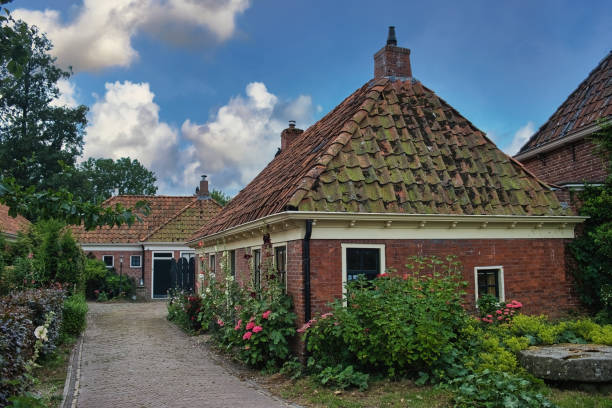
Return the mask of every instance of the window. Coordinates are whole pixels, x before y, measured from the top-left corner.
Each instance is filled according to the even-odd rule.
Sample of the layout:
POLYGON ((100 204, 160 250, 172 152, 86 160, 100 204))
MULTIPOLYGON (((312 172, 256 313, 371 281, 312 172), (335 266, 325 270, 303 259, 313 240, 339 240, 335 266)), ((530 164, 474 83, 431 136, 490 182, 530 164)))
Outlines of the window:
POLYGON ((181 252, 181 258, 185 258, 188 262, 189 261, 193 258, 195 258, 195 253, 193 252, 181 252))
POLYGON ((210 273, 214 274, 216 270, 216 255, 214 254, 210 254, 209 257, 209 259, 210 273))
POLYGON ((108 269, 114 267, 114 256, 110 255, 103 255, 103 261, 108 269))
POLYGON ((369 280, 375 279, 377 275, 381 273, 380 264, 380 249, 376 248, 346 248, 346 260, 347 282, 356 279, 361 275, 363 275, 369 280))
POLYGON ((254 282, 254 286, 256 290, 259 290, 261 285, 261 275, 260 277, 261 271, 261 250, 259 249, 254 249, 253 252, 253 262, 254 282))
POLYGON ((488 267, 475 267, 475 278, 476 290, 475 296, 477 301, 479 296, 486 294, 493 295, 501 301, 505 298, 504 294, 503 273, 503 268, 500 266, 492 266, 488 267))
POLYGON ((133 268, 140 268, 141 266, 141 256, 139 255, 131 255, 130 258, 130 267, 133 268))
POLYGON ((275 263, 276 269, 279 275, 279 280, 284 288, 287 284, 286 277, 286 273, 287 253, 286 246, 279 246, 274 248, 275 259, 275 263))
POLYGON ((231 275, 231 276, 235 278, 236 276, 236 257, 235 250, 231 250, 230 252, 229 250, 229 264, 231 275))

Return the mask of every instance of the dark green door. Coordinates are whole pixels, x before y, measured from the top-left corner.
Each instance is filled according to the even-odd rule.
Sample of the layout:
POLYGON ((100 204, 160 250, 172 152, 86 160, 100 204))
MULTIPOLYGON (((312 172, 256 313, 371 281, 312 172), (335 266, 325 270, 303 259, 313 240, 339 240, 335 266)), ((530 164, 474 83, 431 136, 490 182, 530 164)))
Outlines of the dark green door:
POLYGON ((153 298, 163 298, 167 297, 167 292, 171 287, 171 267, 173 259, 172 258, 173 254, 170 252, 153 253, 153 298))

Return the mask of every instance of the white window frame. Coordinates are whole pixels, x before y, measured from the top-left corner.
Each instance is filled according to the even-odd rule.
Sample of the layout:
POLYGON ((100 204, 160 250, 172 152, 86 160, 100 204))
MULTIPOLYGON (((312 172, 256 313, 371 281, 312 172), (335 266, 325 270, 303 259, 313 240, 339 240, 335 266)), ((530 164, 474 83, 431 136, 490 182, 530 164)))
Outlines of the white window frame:
POLYGON ((379 249, 379 257, 380 273, 384 273, 386 270, 386 259, 385 254, 386 244, 372 244, 350 243, 341 243, 342 259, 342 297, 343 295, 345 306, 346 304, 346 298, 347 272, 347 268, 346 249, 349 248, 377 249, 379 249))
POLYGON ((114 266, 114 255, 106 254, 108 255, 102 255, 102 262, 104 263, 106 268, 113 268, 114 266), (106 265, 105 257, 111 257, 111 261, 112 260, 110 267, 109 265, 106 265))
POLYGON ((130 255, 130 268, 138 269, 142 268, 142 256, 140 255, 130 255), (138 266, 134 266, 132 262, 133 257, 134 258, 139 258, 139 264, 138 266))
POLYGON ((485 269, 498 269, 499 295, 499 301, 504 303, 505 299, 505 294, 504 273, 503 266, 498 265, 496 266, 480 266, 474 267, 474 282, 475 286, 474 287, 475 301, 477 306, 478 298, 478 271, 485 269))
POLYGON ((208 263, 209 271, 213 273, 216 277, 217 270, 216 269, 217 253, 215 252, 213 253, 209 253, 208 256, 208 263))
POLYGON ((192 258, 196 258, 196 253, 192 251, 182 251, 181 250, 179 260, 180 258, 184 258, 188 261, 192 258), (188 256, 185 256, 186 255, 188 256))
POLYGON ((276 263, 276 248, 279 247, 285 247, 285 291, 287 291, 288 287, 288 273, 287 269, 288 257, 288 247, 286 242, 281 242, 283 243, 279 243, 273 244, 273 257, 274 267, 278 270, 276 263))

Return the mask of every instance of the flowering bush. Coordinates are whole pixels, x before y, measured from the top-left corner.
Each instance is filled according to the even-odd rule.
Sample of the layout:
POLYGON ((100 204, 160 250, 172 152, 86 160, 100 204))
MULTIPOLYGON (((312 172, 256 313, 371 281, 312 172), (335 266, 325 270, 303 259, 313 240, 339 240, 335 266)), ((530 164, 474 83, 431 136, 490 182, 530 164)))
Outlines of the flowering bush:
POLYGON ((168 312, 167 319, 174 322, 188 332, 197 333, 201 331, 205 331, 207 328, 202 326, 198 318, 203 306, 202 299, 199 295, 177 290, 170 290, 169 293, 167 307, 168 312))
POLYGON ((409 273, 391 273, 382 275, 372 282, 361 279, 348 283, 346 299, 332 304, 333 314, 324 315, 307 323, 300 331, 305 333, 307 347, 315 361, 324 366, 334 366, 338 364, 353 365, 365 371, 376 371, 385 370, 389 376, 413 374, 423 371, 430 371, 441 355, 449 353, 457 339, 458 334, 468 317, 462 306, 463 286, 460 264, 451 256, 444 260, 433 257, 411 257, 408 265, 409 273))
POLYGON ((522 303, 515 300, 508 302, 500 302, 494 296, 488 295, 482 295, 478 300, 478 309, 480 313, 480 320, 486 324, 495 324, 510 323, 513 319, 515 315, 519 313, 522 307, 522 303))

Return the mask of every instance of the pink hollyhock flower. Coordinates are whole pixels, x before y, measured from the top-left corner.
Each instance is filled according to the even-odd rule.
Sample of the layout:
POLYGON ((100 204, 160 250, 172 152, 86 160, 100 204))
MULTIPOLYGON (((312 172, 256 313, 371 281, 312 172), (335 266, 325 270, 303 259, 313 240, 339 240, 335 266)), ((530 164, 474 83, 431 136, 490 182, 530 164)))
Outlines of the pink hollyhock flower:
POLYGON ((32 259, 33 257, 33 253, 29 253, 28 256, 29 259, 32 259))
POLYGON ((486 317, 490 318, 494 317, 490 314, 489 313, 486 317))
POLYGON ((246 326, 246 330, 252 330, 255 325, 256 324, 252 321, 249 321, 246 326))
POLYGON ((302 333, 304 332, 311 327, 311 323, 310 321, 306 323, 303 326, 297 330, 298 333, 302 333))
POLYGON ((224 325, 224 322, 220 319, 217 319, 217 324, 221 327, 225 326, 224 325))
POLYGON ((497 310, 496 313, 498 314, 502 314, 502 311, 501 310, 497 310))
POLYGON ((253 328, 253 333, 257 333, 262 331, 264 329, 260 326, 256 326, 254 327, 253 328))
POLYGON ((503 318, 503 316, 499 316, 498 315, 497 320, 502 320, 503 318))
POLYGON ((253 333, 249 331, 245 333, 242 338, 244 340, 249 340, 251 337, 253 333))
POLYGON ((268 319, 271 313, 271 310, 268 310, 262 314, 262 318, 264 319, 268 319))
POLYGON ((235 331, 240 330, 242 322, 241 318, 237 323, 235 327, 234 328, 235 331))

